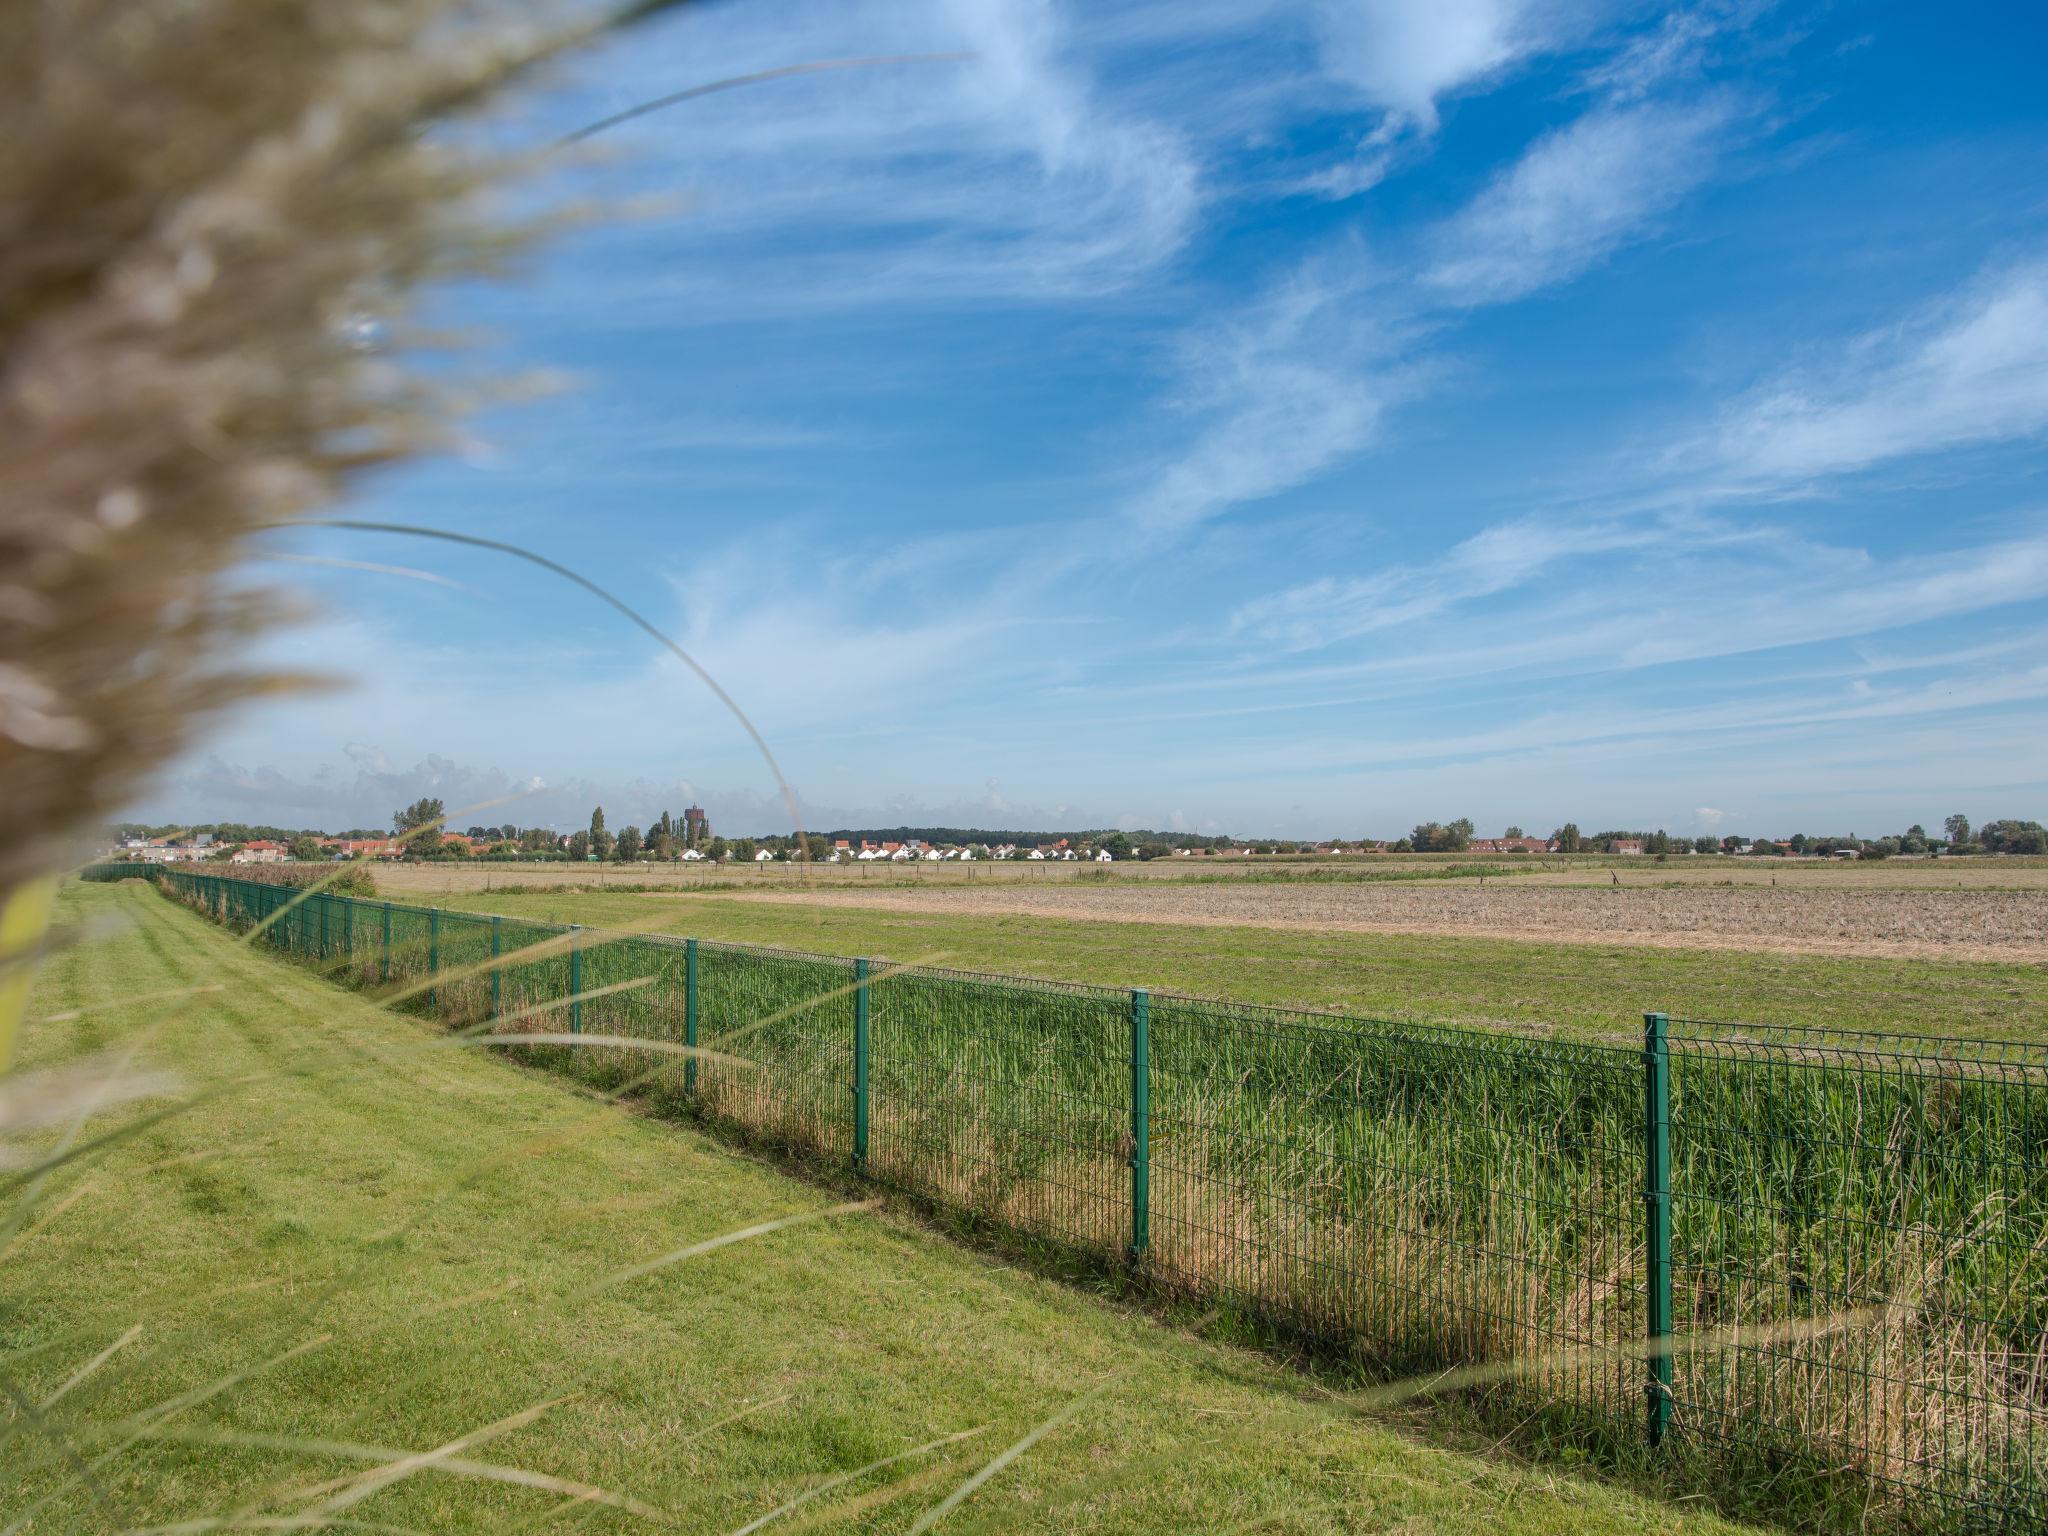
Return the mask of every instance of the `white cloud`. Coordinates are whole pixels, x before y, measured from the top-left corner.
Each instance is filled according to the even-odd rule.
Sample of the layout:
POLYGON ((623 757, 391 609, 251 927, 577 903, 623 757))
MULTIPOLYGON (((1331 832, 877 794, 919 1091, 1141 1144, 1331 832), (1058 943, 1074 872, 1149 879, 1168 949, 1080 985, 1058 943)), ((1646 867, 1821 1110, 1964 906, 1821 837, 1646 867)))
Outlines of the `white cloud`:
POLYGON ((1575 278, 1642 233, 1711 175, 1738 121, 1731 101, 1721 98, 1687 105, 1654 104, 1598 108, 1542 138, 1435 234, 1436 257, 1421 277, 1426 288, 1453 304, 1501 303, 1575 278))
POLYGON ((1709 465, 1743 485, 1770 486, 1853 472, 1893 459, 1988 443, 2038 437, 2048 430, 2048 259, 2034 258, 1985 273, 1965 288, 1902 323, 1860 336, 1827 361, 1779 376, 1732 403, 1710 435, 1678 450, 1672 462, 1709 465))
POLYGON ((1324 0, 1315 7, 1323 69, 1374 105, 1427 131, 1435 130, 1440 98, 1497 75, 1517 60, 1550 45, 1563 19, 1560 7, 1531 0, 1324 0))
MULTIPOLYGON (((1816 545, 1785 530, 1696 519, 1565 524, 1521 523, 1470 539, 1442 559, 1358 577, 1300 584, 1241 606, 1202 668, 1148 690, 1169 697, 1184 691, 1219 716, 1247 706, 1261 712, 1470 697, 1489 685, 1509 689, 1505 719, 1520 718, 1527 690, 1543 679, 1600 679, 1611 690, 1650 670, 1834 643, 2041 602, 2048 593, 2048 531, 1934 554, 1878 558, 1864 550, 1816 545), (1503 552, 1526 546, 1528 555, 1491 561, 1474 552, 1495 541, 1503 552), (1670 601, 1674 592, 1713 593, 1711 603, 1670 601), (1304 665, 1292 657, 1323 648, 1326 660, 1304 665), (1570 579, 1554 579, 1569 560, 1570 579)), ((2041 668, 2039 625, 2016 638, 1903 658, 1888 654, 1754 684, 1766 668, 1757 662, 1719 674, 1765 694, 1807 697, 1830 680, 1848 677, 1850 694, 1893 672, 1942 666, 2006 677, 2041 668)), ((1646 681, 1638 686, 1652 693, 1671 684, 1646 681)))
POLYGON ((1182 356, 1183 408, 1207 419, 1191 446, 1169 460, 1127 509, 1133 522, 1148 535, 1171 535, 1238 505, 1271 496, 1313 478, 1374 440, 1388 406, 1419 388, 1424 369, 1400 356, 1399 340, 1373 313, 1374 294, 1362 271, 1340 272, 1326 261, 1305 269, 1270 293, 1233 325, 1192 338, 1182 356))
MULTIPOLYGON (((660 112, 617 132, 613 147, 635 193, 657 183, 691 195, 689 214, 609 236, 664 268, 660 296, 716 306, 719 319, 758 309, 1013 297, 1046 298, 1115 292, 1145 278, 1176 254, 1194 228, 1201 201, 1195 158, 1176 128, 1109 105, 1070 46, 1062 13, 1037 0, 926 0, 904 5, 869 2, 694 9, 654 35, 596 58, 587 74, 606 88, 576 109, 592 116, 672 90, 716 60, 718 73, 741 73, 803 58, 963 51, 966 60, 834 72, 722 96, 695 121, 660 112)), ((646 314, 644 285, 613 284, 618 312, 646 314)))
POLYGON ((1319 39, 1321 70, 1344 89, 1383 111, 1379 123, 1358 139, 1345 160, 1303 180, 1301 191, 1341 200, 1369 190, 1386 177, 1406 151, 1436 132, 1442 98, 1495 80, 1529 57, 1560 45, 1583 21, 1565 7, 1540 0, 1316 0, 1311 9, 1319 39))
POLYGON ((1770 534, 1728 524, 1678 517, 1571 521, 1530 517, 1493 525, 1457 544, 1440 559, 1420 564, 1392 564, 1359 576, 1319 578, 1243 604, 1230 616, 1230 633, 1290 652, 1317 649, 1376 632, 1404 628, 1465 604, 1532 585, 1564 561, 1628 552, 1723 549, 1771 540, 1770 534))

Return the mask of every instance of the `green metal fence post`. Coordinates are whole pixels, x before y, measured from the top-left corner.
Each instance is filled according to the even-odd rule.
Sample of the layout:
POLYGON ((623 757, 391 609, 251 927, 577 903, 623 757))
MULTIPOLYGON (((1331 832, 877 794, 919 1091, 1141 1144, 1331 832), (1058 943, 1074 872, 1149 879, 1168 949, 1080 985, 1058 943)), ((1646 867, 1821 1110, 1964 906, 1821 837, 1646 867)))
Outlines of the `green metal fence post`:
POLYGON ((1648 1442, 1654 1447, 1663 1441, 1671 1419, 1673 1368, 1670 1346, 1673 1321, 1668 1014, 1648 1012, 1645 1016, 1644 1074, 1645 1086, 1645 1200, 1646 1214, 1648 1370, 1646 1385, 1648 1442))
POLYGON ((859 957, 855 962, 853 1069, 854 1116, 853 1125, 853 1161, 857 1172, 865 1172, 869 1141, 870 1076, 870 1017, 869 960, 859 957))
MULTIPOLYGON (((429 928, 429 974, 430 978, 438 975, 438 960, 440 919, 440 908, 428 908, 429 928)), ((437 1007, 437 989, 430 987, 426 993, 426 1001, 430 1010, 437 1007)))
MULTIPOLYGON (((691 938, 686 941, 685 992, 685 1046, 693 1050, 697 1047, 699 1035, 699 945, 697 939, 691 938)), ((698 1059, 692 1055, 685 1058, 684 1073, 686 1094, 694 1095, 697 1089, 698 1059)))
POLYGON ((329 909, 330 899, 324 892, 313 898, 319 902, 319 953, 322 960, 328 956, 330 935, 330 914, 329 909))
POLYGON ((579 936, 583 925, 571 925, 571 941, 569 959, 570 1033, 580 1035, 582 1024, 580 995, 582 991, 582 953, 579 936))
POLYGON ((381 930, 382 934, 381 957, 381 973, 382 981, 388 984, 392 976, 391 953, 392 921, 392 905, 387 901, 382 904, 381 930))
POLYGON ((501 918, 494 914, 491 919, 491 952, 493 963, 491 973, 491 1016, 496 1019, 502 1011, 502 970, 499 964, 502 954, 502 939, 501 918))
POLYGON ((1130 1000, 1130 1095, 1132 1152, 1130 1161, 1131 1181, 1131 1228, 1130 1257, 1141 1260, 1149 1245, 1149 994, 1145 988, 1132 989, 1130 1000))

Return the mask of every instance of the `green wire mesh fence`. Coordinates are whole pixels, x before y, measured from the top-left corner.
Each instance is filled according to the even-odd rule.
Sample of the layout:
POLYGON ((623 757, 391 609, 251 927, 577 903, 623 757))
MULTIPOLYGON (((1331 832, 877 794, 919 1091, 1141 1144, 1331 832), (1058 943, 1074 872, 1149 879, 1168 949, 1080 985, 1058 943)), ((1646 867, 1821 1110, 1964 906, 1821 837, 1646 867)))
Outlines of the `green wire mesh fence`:
POLYGON ((1773 1482, 1854 1483, 1890 1526, 2009 1531, 2048 1529, 2048 1058, 2039 1050, 1884 1036, 1786 1032, 1649 1015, 1640 1048, 1344 1017, 691 940, 619 936, 480 914, 403 906, 173 869, 160 876, 170 894, 346 979, 461 1026, 589 1041, 532 1047, 592 1081, 636 1089, 766 1144, 837 1162, 943 1209, 1127 1269, 1156 1290, 1272 1325, 1390 1380, 1454 1371, 1623 1436, 1686 1444, 1759 1464, 1773 1482))

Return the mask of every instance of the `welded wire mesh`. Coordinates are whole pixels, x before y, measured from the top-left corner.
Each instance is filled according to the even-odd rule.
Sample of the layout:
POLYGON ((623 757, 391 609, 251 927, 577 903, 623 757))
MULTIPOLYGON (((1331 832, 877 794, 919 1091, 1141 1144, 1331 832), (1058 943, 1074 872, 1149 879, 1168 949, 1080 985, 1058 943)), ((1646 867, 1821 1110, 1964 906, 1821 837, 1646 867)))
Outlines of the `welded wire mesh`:
POLYGON ((908 966, 881 972, 871 986, 871 1121, 868 1169, 877 1176, 918 1195, 1022 1232, 1094 1252, 1116 1255, 1130 1242, 1130 1076, 1126 993, 908 966))
POLYGON ((714 1055, 700 1062, 696 1088, 703 1111, 755 1138, 798 1151, 845 1158, 852 1151, 854 966, 850 959, 706 942, 700 946, 699 1044, 714 1055))
POLYGON ((2048 1530, 2048 1059, 2041 1048, 1669 1020, 1634 1049, 876 963, 720 942, 690 944, 363 900, 172 869, 160 881, 176 897, 327 970, 459 1024, 685 1045, 694 1026, 701 1057, 596 1042, 551 1056, 585 1078, 651 1093, 766 1143, 836 1160, 945 1209, 1105 1259, 1126 1258, 1149 1285, 1270 1321, 1389 1377, 1495 1365, 1513 1388, 1603 1424, 1639 1427, 1659 1392, 1644 1350, 1666 1273, 1676 1341, 1669 1370, 1670 1433, 1762 1463, 1773 1483, 1858 1476, 1889 1525, 2048 1530), (1659 1261, 1658 1167, 1669 1166, 1669 1268, 1659 1261))
POLYGON ((1643 1338, 1641 1065, 1636 1052, 1154 996, 1151 1000, 1151 1259, 1164 1275, 1194 1291, 1219 1294, 1342 1345, 1377 1374, 1408 1377, 1456 1366, 1518 1361, 1545 1393, 1605 1412, 1636 1411, 1643 1399, 1641 1362, 1614 1352, 1643 1338))
POLYGON ((1851 1466, 1901 1496, 2010 1529, 2048 1530, 2048 1081, 2038 1049, 1969 1046, 1879 1035, 1824 1036, 1808 1031, 1757 1033, 1674 1020, 1672 1118, 1674 1303, 1678 1333, 1749 1329, 1756 1337, 1674 1360, 1674 1424, 1682 1430, 1815 1469, 1851 1466))

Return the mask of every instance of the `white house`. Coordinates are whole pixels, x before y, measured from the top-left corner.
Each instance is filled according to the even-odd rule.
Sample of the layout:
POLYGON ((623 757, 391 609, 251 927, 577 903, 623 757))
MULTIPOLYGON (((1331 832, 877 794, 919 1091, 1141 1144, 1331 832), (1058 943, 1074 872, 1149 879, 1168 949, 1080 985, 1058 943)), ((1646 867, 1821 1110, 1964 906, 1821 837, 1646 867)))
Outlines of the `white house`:
POLYGON ((1045 856, 1041 849, 1033 848, 1026 856, 1029 861, 1043 861, 1045 856))
POLYGON ((760 863, 773 861, 774 855, 771 851, 765 848, 760 848, 755 855, 755 862, 760 863))
POLYGON ((683 851, 682 860, 686 862, 692 862, 704 860, 705 855, 693 848, 683 851))
POLYGON ((1112 862, 1112 856, 1108 848, 1098 849, 1094 856, 1094 862, 1112 862))

